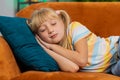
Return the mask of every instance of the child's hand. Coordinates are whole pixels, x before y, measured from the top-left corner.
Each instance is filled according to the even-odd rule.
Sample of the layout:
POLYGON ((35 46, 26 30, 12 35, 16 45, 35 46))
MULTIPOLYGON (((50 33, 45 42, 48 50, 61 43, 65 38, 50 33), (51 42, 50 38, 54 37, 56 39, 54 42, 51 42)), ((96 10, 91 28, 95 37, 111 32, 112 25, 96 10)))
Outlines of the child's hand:
POLYGON ((40 46, 44 49, 46 49, 46 48, 39 40, 39 36, 35 35, 35 37, 40 46))
POLYGON ((50 44, 44 41, 37 35, 35 35, 37 39, 39 42, 39 44, 49 49, 51 49, 50 46, 51 48, 52 44, 50 44))

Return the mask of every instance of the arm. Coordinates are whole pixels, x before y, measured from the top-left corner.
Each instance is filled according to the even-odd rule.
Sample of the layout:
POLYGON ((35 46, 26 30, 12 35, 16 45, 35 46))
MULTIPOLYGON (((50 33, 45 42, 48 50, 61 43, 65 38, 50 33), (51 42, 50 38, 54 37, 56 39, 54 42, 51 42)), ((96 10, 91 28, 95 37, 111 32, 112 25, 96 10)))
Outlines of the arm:
POLYGON ((38 42, 41 46, 41 48, 42 46, 44 50, 57 62, 59 66, 62 71, 75 72, 77 72, 79 70, 79 66, 66 58, 58 54, 57 54, 54 52, 48 49, 40 43, 38 39, 36 38, 38 42))
POLYGON ((54 44, 50 44, 43 41, 39 38, 39 41, 49 49, 50 49, 54 52, 70 60, 75 63, 79 66, 81 67, 86 66, 86 65, 88 61, 88 50, 87 39, 85 38, 79 40, 75 43, 74 48, 75 46, 75 51, 69 50, 58 45, 54 44))
POLYGON ((60 55, 59 55, 52 51, 48 49, 45 49, 45 50, 51 57, 55 59, 55 60, 58 64, 60 68, 62 71, 73 72, 77 72, 79 70, 79 66, 66 58, 60 55))
POLYGON ((58 45, 52 45, 48 48, 52 49, 52 50, 60 55, 61 55, 66 58, 72 61, 81 67, 86 66, 86 65, 88 61, 88 47, 86 38, 84 38, 80 40, 75 43, 74 48, 75 46, 75 51, 69 50, 62 47, 58 45))

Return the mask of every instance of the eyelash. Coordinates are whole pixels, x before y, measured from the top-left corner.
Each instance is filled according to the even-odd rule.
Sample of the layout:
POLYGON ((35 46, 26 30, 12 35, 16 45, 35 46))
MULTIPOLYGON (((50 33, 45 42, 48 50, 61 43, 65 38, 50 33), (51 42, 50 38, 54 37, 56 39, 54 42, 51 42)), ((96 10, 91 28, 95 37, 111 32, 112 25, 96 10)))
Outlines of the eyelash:
POLYGON ((42 30, 40 31, 43 32, 46 30, 44 29, 42 30))
MULTIPOLYGON (((44 32, 46 30, 44 29, 39 32, 44 32)), ((52 23, 54 24, 50 24, 52 25, 56 25, 56 23, 52 23)))
POLYGON ((51 24, 54 25, 56 25, 56 23, 51 24))

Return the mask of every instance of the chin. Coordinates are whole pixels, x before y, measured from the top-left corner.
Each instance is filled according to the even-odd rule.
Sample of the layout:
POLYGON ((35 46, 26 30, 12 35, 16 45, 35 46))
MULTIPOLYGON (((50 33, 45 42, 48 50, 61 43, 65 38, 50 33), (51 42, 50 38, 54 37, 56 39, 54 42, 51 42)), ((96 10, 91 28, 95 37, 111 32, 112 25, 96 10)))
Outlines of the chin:
POLYGON ((55 40, 51 43, 56 44, 57 44, 61 41, 55 40))
POLYGON ((46 41, 47 43, 54 44, 59 44, 60 43, 60 39, 56 39, 58 38, 51 40, 50 41, 46 41))

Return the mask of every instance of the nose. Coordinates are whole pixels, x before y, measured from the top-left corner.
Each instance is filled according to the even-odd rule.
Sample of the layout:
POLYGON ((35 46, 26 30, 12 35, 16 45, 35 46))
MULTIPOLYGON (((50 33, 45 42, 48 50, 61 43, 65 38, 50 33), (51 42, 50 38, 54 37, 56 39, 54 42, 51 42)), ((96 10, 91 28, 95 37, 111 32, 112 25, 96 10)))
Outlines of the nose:
POLYGON ((54 30, 52 27, 48 27, 48 33, 50 34, 55 31, 54 30))

